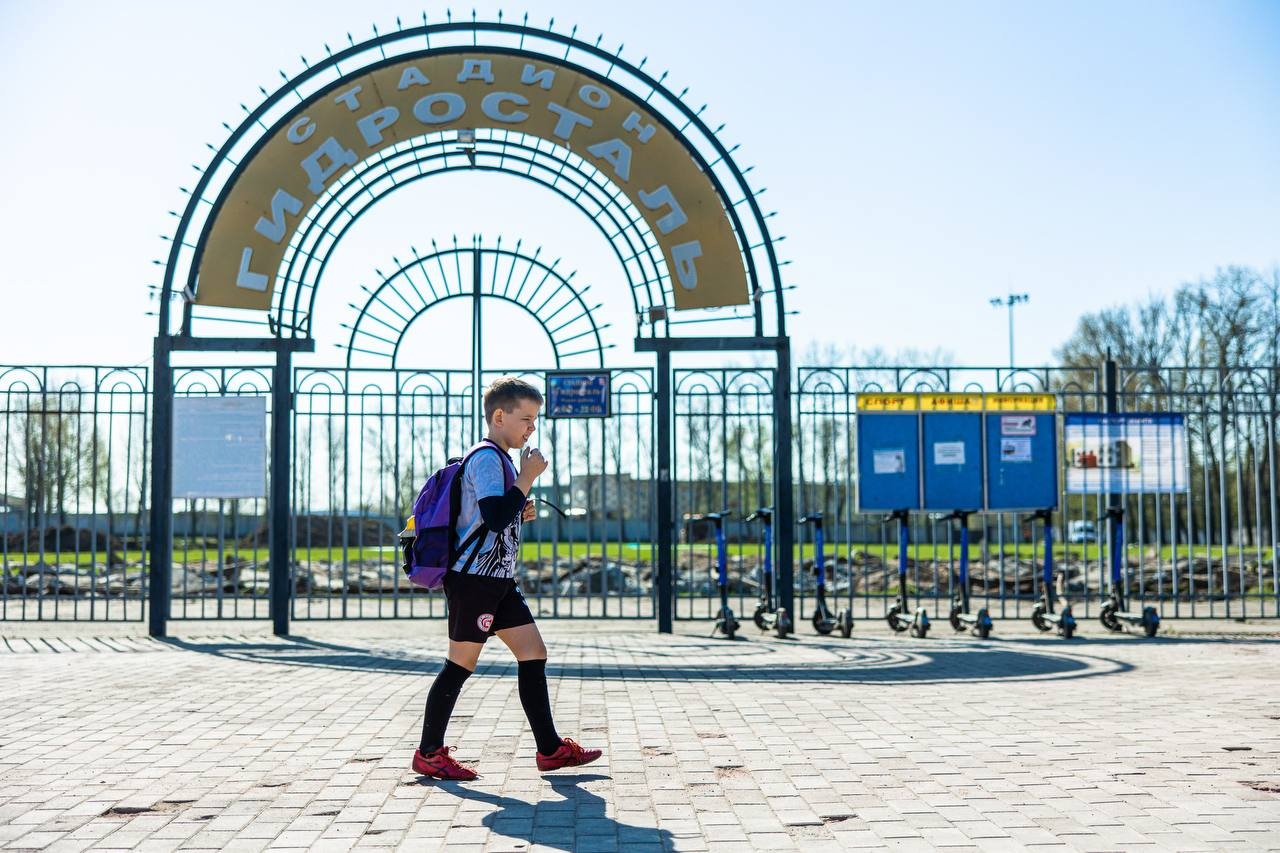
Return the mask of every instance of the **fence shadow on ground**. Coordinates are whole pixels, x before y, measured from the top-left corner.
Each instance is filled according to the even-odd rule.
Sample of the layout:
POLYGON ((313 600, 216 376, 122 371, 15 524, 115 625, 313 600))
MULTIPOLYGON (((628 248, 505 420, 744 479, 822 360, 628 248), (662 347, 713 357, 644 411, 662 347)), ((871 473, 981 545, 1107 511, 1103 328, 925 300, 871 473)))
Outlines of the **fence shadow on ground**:
MULTIPOLYGON (((606 637, 568 650, 552 648, 548 676, 593 680, 660 681, 711 681, 814 684, 872 683, 941 683, 1014 680, 1067 680, 1126 672, 1135 669, 1134 664, 1089 651, 1086 646, 1033 640, 1017 645, 956 639, 915 641, 856 639, 843 643, 727 642, 678 636, 668 638, 606 637), (652 664, 636 663, 625 659, 634 653, 660 659, 652 664)), ((402 640, 386 646, 357 646, 294 636, 267 640, 162 640, 174 648, 257 664, 308 667, 421 676, 436 673, 445 649, 419 649, 402 640)), ((476 671, 479 676, 514 675, 516 665, 503 647, 484 654, 476 671)), ((1197 643, 1199 639, 1168 639, 1164 643, 1197 643)))
POLYGON ((532 802, 488 792, 454 782, 443 782, 419 776, 420 784, 434 786, 455 794, 459 799, 488 804, 499 810, 485 814, 480 823, 497 835, 527 842, 540 848, 568 851, 593 849, 592 839, 601 842, 595 849, 630 849, 639 845, 642 850, 674 850, 674 836, 667 830, 622 823, 608 816, 606 800, 582 787, 584 783, 609 780, 609 776, 602 774, 576 774, 543 777, 562 799, 532 802))

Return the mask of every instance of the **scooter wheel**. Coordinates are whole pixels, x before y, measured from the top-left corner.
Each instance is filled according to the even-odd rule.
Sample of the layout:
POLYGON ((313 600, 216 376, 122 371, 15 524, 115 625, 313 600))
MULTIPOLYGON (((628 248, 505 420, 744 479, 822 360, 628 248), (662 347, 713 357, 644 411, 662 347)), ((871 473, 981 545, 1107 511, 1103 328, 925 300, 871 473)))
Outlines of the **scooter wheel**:
POLYGON ((901 610, 899 606, 895 604, 886 612, 886 620, 891 628, 896 632, 900 633, 906 630, 907 626, 902 624, 900 617, 901 610))
POLYGON ((762 632, 767 631, 769 627, 764 618, 767 611, 765 604, 759 604, 753 615, 753 620, 757 628, 762 632))
POLYGON ((1102 607, 1099 615, 1099 619, 1102 625, 1110 631, 1115 632, 1121 632, 1124 628, 1116 616, 1116 609, 1113 603, 1109 602, 1102 607))
POLYGON ((822 635, 828 635, 832 632, 834 625, 831 621, 824 619, 821 611, 815 611, 811 620, 813 626, 816 632, 822 635))
POLYGON ((1047 611, 1044 603, 1038 603, 1034 608, 1030 617, 1034 627, 1043 632, 1047 632, 1052 628, 1052 624, 1045 620, 1044 616, 1047 611))
POLYGON ((989 638, 991 630, 991 625, 984 623, 980 623, 976 625, 977 636, 984 640, 989 638))
POLYGON ((951 609, 949 617, 950 623, 954 631, 960 632, 964 630, 964 626, 959 617, 962 612, 962 609, 960 605, 956 604, 951 609))
POLYGON ((792 622, 784 609, 779 609, 778 616, 775 626, 776 636, 780 639, 784 639, 793 632, 792 622))
POLYGON ((1059 634, 1065 639, 1071 639, 1077 627, 1077 623, 1072 614, 1071 608, 1068 604, 1063 610, 1059 618, 1058 629, 1059 634))
POLYGON ((928 632, 928 625, 921 625, 913 624, 910 628, 910 635, 913 637, 922 639, 926 637, 928 632))
POLYGON ((1143 611, 1143 625, 1145 633, 1147 637, 1155 637, 1158 630, 1160 621, 1157 611, 1152 607, 1145 607, 1143 611))
POLYGON ((846 639, 850 638, 852 634, 854 622, 851 609, 846 609, 841 612, 838 620, 841 634, 846 639))

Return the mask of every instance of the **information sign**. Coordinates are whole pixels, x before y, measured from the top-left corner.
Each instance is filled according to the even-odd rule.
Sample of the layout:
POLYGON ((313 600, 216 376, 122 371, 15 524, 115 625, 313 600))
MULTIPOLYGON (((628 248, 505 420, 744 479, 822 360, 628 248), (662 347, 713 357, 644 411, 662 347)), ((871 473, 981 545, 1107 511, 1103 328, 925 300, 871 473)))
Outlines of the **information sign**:
POLYGON ((1189 490, 1188 456, 1184 414, 1174 413, 1128 413, 1124 414, 1067 414, 1064 421, 1064 448, 1067 492, 1078 494, 1119 494, 1184 492, 1189 490))
POLYGON ((916 411, 919 406, 919 395, 909 394, 864 393, 856 395, 856 407, 857 411, 888 412, 916 411))
POLYGON ((606 418, 611 416, 611 375, 609 371, 548 372, 546 380, 547 394, 546 416, 550 418, 606 418))
POLYGON ((986 411, 1055 412, 1057 407, 1055 395, 1051 394, 1023 393, 995 393, 986 395, 985 404, 986 411))
POLYGON ((173 402, 174 447, 172 476, 173 498, 178 499, 222 498, 229 499, 266 497, 266 398, 262 396, 238 396, 234 397, 176 397, 173 402))
POLYGON ((984 395, 980 393, 924 393, 919 395, 920 409, 927 412, 979 412, 983 410, 984 395))

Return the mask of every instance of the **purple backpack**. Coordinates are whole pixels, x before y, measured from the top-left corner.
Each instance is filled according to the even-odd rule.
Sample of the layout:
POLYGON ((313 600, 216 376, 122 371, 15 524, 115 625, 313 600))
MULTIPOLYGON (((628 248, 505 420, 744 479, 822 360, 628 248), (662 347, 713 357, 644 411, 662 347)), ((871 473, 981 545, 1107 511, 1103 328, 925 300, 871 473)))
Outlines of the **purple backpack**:
MULTIPOLYGON (((414 504, 410 524, 398 535, 404 558, 402 567, 412 584, 431 590, 441 589, 446 574, 459 555, 476 543, 488 531, 482 523, 460 546, 456 544, 456 523, 460 513, 462 473, 465 465, 477 453, 487 448, 493 449, 503 457, 505 488, 509 489, 515 480, 514 467, 505 453, 494 443, 486 439, 471 447, 463 457, 449 459, 444 467, 435 472, 424 484, 414 504)), ((479 551, 477 546, 464 572, 479 551)))

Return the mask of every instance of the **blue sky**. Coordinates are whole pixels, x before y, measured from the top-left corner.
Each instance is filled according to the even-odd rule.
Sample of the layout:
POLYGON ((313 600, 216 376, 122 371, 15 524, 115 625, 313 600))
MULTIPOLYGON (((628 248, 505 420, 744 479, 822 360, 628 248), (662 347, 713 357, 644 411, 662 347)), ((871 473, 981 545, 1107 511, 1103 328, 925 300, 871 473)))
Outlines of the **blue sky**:
MULTIPOLYGON (((797 355, 812 345, 951 351, 959 364, 1001 364, 1007 360, 1006 316, 987 301, 1012 290, 1031 295, 1017 313, 1018 362, 1047 364, 1082 312, 1170 290, 1231 263, 1270 267, 1280 262, 1280 3, 1258 2, 688 3, 606 4, 566 1, 528 4, 531 21, 627 44, 624 55, 671 71, 670 83, 707 111, 766 194, 795 290, 788 297, 797 355)), ((155 324, 148 295, 183 186, 241 110, 306 56, 321 56, 323 45, 420 17, 422 7, 386 2, 246 3, 44 2, 0 0, 0 101, 6 114, 0 147, 6 182, 0 196, 0 282, 6 319, 0 363, 138 363, 148 360, 155 324)), ((478 232, 520 236, 566 259, 606 302, 616 363, 648 363, 630 351, 629 305, 597 231, 546 191, 500 176, 480 180, 450 176, 383 206, 344 247, 328 278, 318 361, 333 362, 345 304, 390 254, 407 245, 478 232)), ((521 332, 502 356, 528 364, 548 359, 528 320, 496 311, 489 316, 521 332)), ((478 13, 491 16, 500 6, 481 2, 478 13)))

